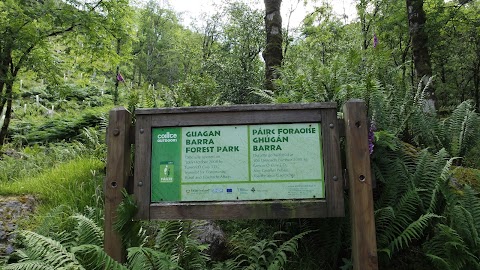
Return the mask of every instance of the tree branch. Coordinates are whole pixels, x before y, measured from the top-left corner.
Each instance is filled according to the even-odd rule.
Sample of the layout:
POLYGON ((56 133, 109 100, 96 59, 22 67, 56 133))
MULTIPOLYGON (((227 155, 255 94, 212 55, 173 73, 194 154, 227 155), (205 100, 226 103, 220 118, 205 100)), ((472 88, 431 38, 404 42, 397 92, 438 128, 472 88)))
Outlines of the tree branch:
MULTIPOLYGON (((22 66, 27 59, 32 50, 36 47, 38 43, 34 43, 23 53, 19 61, 18 61, 17 65, 14 66, 12 62, 12 66, 11 64, 12 69, 11 71, 13 76, 15 77, 22 66)), ((71 31, 76 27, 80 25, 79 23, 76 23, 65 29, 57 30, 43 36, 43 37, 39 38, 39 40, 42 40, 51 37, 57 36, 71 31)))

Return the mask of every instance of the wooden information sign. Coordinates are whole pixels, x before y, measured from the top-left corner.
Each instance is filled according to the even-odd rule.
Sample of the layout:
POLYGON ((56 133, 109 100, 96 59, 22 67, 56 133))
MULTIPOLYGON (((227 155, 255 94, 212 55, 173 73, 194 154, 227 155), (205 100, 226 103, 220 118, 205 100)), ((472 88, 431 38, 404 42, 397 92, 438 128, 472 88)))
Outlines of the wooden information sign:
POLYGON ((121 200, 121 189, 131 185, 138 206, 137 219, 149 220, 158 219, 268 219, 344 217, 344 186, 340 149, 340 130, 345 133, 353 232, 352 242, 355 269, 376 269, 376 250, 371 177, 367 137, 367 122, 364 101, 348 101, 344 108, 345 123, 337 121, 337 103, 282 104, 278 105, 250 105, 148 109, 135 110, 136 127, 130 125, 131 114, 123 108, 111 110, 108 131, 107 175, 105 185, 105 250, 116 260, 123 261, 121 241, 111 228, 115 216, 114 210, 121 200), (135 153, 134 176, 130 177, 130 144, 134 144, 135 153), (357 259, 365 255, 365 259, 357 259))

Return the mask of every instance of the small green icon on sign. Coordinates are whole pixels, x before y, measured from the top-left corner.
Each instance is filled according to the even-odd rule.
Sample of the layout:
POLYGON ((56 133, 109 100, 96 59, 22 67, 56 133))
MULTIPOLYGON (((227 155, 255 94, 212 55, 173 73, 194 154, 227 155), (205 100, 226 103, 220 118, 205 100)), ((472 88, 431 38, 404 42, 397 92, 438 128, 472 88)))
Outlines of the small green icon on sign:
POLYGON ((172 161, 168 161, 166 162, 161 162, 160 165, 160 182, 163 183, 172 183, 174 178, 174 162, 172 161))

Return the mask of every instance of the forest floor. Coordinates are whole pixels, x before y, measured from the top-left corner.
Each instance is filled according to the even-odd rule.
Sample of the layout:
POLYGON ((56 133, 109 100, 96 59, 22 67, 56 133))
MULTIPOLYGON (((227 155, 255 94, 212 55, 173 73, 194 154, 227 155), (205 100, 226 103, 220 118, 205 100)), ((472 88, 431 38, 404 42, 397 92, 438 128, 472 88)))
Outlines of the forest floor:
POLYGON ((0 257, 10 254, 14 251, 12 242, 15 237, 15 231, 18 227, 18 223, 26 219, 34 210, 36 201, 34 197, 30 195, 23 195, 21 196, 0 196, 0 257))

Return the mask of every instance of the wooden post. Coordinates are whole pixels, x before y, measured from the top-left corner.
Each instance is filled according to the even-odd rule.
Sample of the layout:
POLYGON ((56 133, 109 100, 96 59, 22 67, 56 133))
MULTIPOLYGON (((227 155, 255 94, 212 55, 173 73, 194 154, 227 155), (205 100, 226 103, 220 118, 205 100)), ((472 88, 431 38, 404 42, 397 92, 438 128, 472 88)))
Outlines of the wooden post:
POLYGON ((131 162, 130 157, 130 137, 131 115, 124 107, 111 109, 109 116, 109 123, 107 133, 107 160, 106 179, 104 188, 105 194, 104 248, 106 253, 118 262, 125 262, 125 250, 123 246, 121 237, 113 228, 113 224, 116 218, 116 210, 123 198, 122 189, 126 187, 130 171, 131 162))
POLYGON ((352 257, 354 270, 363 270, 378 269, 377 250, 376 244, 375 223, 373 210, 372 177, 370 165, 370 156, 368 144, 368 122, 366 116, 366 105, 364 101, 360 100, 350 100, 344 106, 345 131, 346 139, 346 150, 347 166, 349 181, 349 190, 350 212, 352 231, 352 257))

